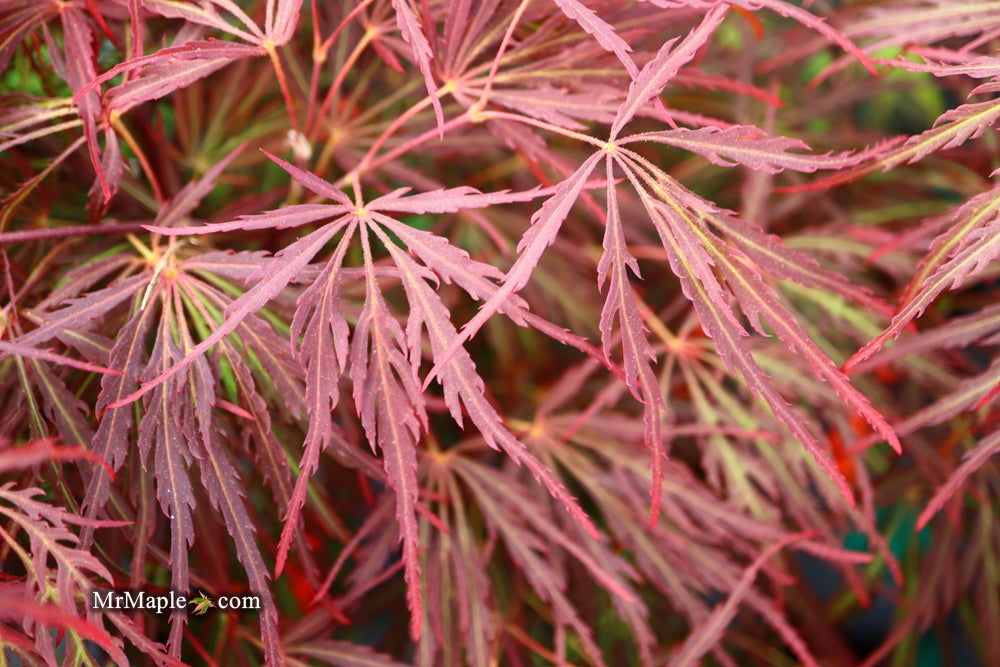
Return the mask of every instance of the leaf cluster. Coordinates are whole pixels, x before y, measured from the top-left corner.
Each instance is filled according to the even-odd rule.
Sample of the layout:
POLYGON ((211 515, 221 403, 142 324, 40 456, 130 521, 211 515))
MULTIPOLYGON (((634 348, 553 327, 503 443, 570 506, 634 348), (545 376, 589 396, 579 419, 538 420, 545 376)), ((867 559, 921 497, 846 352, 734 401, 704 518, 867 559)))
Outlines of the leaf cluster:
POLYGON ((920 637, 952 624, 985 665, 1000 662, 1000 627, 996 461, 998 451, 1000 203, 993 126, 1000 117, 1000 2, 929 0, 851 3, 823 17, 786 0, 535 0, 200 0, 18 0, 0 6, 0 533, 0 657, 25 664, 514 665, 868 664, 912 661, 920 637), (195 607, 160 618, 88 607, 93 588, 181 591, 195 607), (876 647, 858 647, 840 624, 879 597, 894 604, 894 621, 876 647), (226 612, 211 603, 218 595, 256 594, 259 613, 226 612), (924 112, 921 128, 902 137, 891 119, 924 112), (810 571, 831 571, 834 593, 820 597, 810 571))

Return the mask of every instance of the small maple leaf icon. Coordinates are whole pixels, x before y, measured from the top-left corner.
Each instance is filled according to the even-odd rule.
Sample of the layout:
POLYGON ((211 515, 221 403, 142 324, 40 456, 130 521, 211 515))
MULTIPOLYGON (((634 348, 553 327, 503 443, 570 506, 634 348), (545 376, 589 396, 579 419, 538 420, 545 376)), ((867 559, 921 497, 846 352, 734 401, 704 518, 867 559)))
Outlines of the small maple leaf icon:
POLYGON ((203 592, 199 591, 199 596, 189 600, 188 604, 195 604, 195 607, 192 613, 196 615, 202 615, 210 608, 216 605, 203 592))

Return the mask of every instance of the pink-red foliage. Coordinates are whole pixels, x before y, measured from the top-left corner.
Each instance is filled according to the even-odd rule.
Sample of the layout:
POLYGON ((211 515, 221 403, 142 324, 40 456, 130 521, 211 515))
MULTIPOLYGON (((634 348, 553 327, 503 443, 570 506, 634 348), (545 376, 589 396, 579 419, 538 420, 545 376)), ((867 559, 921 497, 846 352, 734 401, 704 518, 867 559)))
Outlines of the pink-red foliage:
POLYGON ((1000 115, 1000 3, 932 0, 798 4, 783 0, 354 0, 14 0, 0 6, 0 601, 0 655, 23 664, 515 665, 870 664, 910 661, 937 629, 961 619, 957 642, 988 664, 1000 663, 1000 524, 996 521, 1000 372, 1000 204, 993 127, 1000 115), (166 616, 91 608, 90 592, 109 588, 181 593, 206 602, 166 616), (873 647, 855 645, 841 620, 870 606, 875 595, 894 604, 894 620, 873 647), (216 610, 206 601, 230 593, 259 596, 255 613, 216 610))

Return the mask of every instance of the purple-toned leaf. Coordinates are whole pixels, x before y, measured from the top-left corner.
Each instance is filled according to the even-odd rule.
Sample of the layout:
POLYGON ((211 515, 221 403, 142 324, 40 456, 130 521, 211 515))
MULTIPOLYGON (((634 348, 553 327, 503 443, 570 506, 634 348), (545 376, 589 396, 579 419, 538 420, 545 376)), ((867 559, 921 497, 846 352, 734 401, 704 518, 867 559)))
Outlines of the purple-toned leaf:
POLYGON ((664 131, 643 133, 622 138, 619 143, 624 144, 639 141, 648 141, 676 146, 704 156, 717 165, 730 167, 738 164, 770 174, 778 173, 786 169, 809 173, 822 169, 840 169, 856 164, 859 159, 857 155, 849 153, 817 155, 790 153, 790 149, 810 150, 807 145, 799 140, 782 137, 769 137, 761 130, 753 126, 732 126, 725 129, 714 127, 705 127, 693 130, 685 128, 664 131))
POLYGON ((598 265, 598 288, 607 283, 608 289, 599 324, 605 356, 612 357, 614 343, 613 333, 616 319, 619 328, 626 382, 630 390, 644 405, 645 440, 652 456, 652 476, 650 506, 650 523, 655 526, 660 511, 662 487, 664 450, 660 425, 662 413, 665 409, 659 384, 652 368, 656 355, 648 341, 637 298, 631 286, 629 270, 641 279, 638 263, 628 250, 621 219, 613 175, 613 161, 607 158, 607 219, 603 243, 604 253, 598 265))
POLYGON ((345 213, 348 209, 342 206, 315 204, 298 204, 259 214, 240 216, 235 221, 207 224, 202 226, 174 228, 151 225, 144 225, 144 228, 151 232, 170 236, 195 235, 235 231, 251 231, 265 229, 285 229, 326 220, 345 213))
MULTIPOLYGON (((11 621, 27 624, 27 620, 49 628, 58 628, 60 633, 68 631, 80 639, 93 642, 108 652, 117 665, 128 665, 128 660, 121 647, 121 640, 113 638, 107 631, 85 619, 66 612, 64 607, 54 604, 41 604, 28 600, 17 592, 6 590, 0 593, 0 618, 11 621)), ((9 635, 5 631, 4 636, 5 649, 13 648, 15 641, 9 641, 9 635)), ((25 657, 30 660, 38 657, 29 654, 25 657)), ((47 656, 51 662, 54 656, 47 656)), ((28 664, 43 664, 30 662, 28 664)), ((15 653, 14 660, 18 659, 15 653)))
MULTIPOLYGON (((95 580, 112 584, 114 580, 107 568, 88 551, 78 547, 78 538, 66 527, 66 519, 70 512, 33 499, 43 492, 35 487, 16 491, 9 482, 0 488, 0 497, 9 504, 0 503, 0 514, 10 520, 26 534, 29 540, 30 563, 23 563, 28 570, 27 587, 37 598, 53 601, 64 609, 76 609, 77 596, 86 595, 94 586, 95 580), (55 562, 56 570, 54 581, 47 579, 50 557, 55 562)), ((113 653, 117 665, 126 665, 127 661, 116 642, 113 653)), ((38 643, 52 639, 47 633, 39 633, 38 643)))
POLYGON ((804 286, 822 288, 843 296, 887 317, 892 315, 892 308, 865 288, 851 283, 841 274, 821 268, 814 258, 802 252, 786 247, 779 236, 766 233, 753 223, 728 215, 722 211, 715 213, 710 210, 705 212, 709 222, 728 238, 735 242, 741 250, 761 268, 781 278, 793 281, 804 286))
MULTIPOLYGON (((88 327, 90 322, 104 315, 113 308, 140 291, 149 282, 150 274, 139 274, 116 282, 107 287, 71 300, 66 307, 52 313, 43 315, 45 319, 44 324, 12 341, 22 345, 35 346, 48 341, 66 329, 82 329, 88 327)), ((0 358, 7 355, 3 353, 0 358)))
POLYGON ((698 49, 706 43, 724 18, 728 9, 728 5, 718 4, 707 13, 700 24, 687 35, 674 47, 676 39, 665 43, 654 58, 646 64, 630 84, 628 95, 619 109, 611 129, 611 136, 613 140, 625 125, 652 99, 657 97, 677 72, 694 57, 698 49))
MULTIPOLYGON (((139 311, 125 324, 109 354, 109 363, 122 371, 122 375, 102 377, 101 388, 95 408, 101 420, 91 445, 92 451, 110 465, 112 473, 118 471, 125 462, 129 446, 127 433, 133 424, 134 416, 133 410, 119 410, 105 411, 107 405, 124 396, 139 382, 144 365, 145 350, 144 342, 159 307, 151 304, 147 309, 139 311)), ((81 510, 86 517, 95 517, 104 507, 108 499, 111 481, 110 473, 102 468, 95 468, 89 476, 81 510)), ((84 544, 89 541, 89 533, 85 533, 84 544)))
POLYGON ((357 322, 351 348, 351 375, 354 386, 354 401, 370 445, 381 449, 388 483, 396 494, 396 516, 403 548, 403 559, 410 619, 410 636, 416 641, 421 634, 423 614, 420 580, 419 538, 416 516, 416 506, 419 496, 416 477, 416 445, 421 425, 427 420, 415 374, 402 352, 405 337, 398 323, 389 312, 378 287, 370 252, 366 231, 362 236, 367 276, 365 305, 357 322))
POLYGON ((555 0, 555 2, 566 16, 572 19, 584 30, 593 36, 600 46, 606 50, 615 54, 624 66, 630 77, 634 79, 639 73, 630 55, 631 47, 615 31, 613 27, 598 16, 595 11, 587 7, 578 0, 555 0))
POLYGON ((297 23, 303 0, 268 0, 267 7, 267 15, 265 32, 268 40, 279 46, 283 45, 288 42, 292 35, 297 23))
POLYGON ((1000 76, 1000 58, 992 56, 977 56, 963 59, 959 62, 953 63, 940 63, 928 59, 923 64, 900 58, 889 62, 894 66, 912 72, 927 72, 939 77, 963 75, 975 78, 991 78, 1000 76))
MULTIPOLYGON (((117 136, 113 127, 107 126, 104 131, 105 143, 104 150, 101 158, 100 171, 104 174, 104 179, 112 195, 117 192, 125 172, 125 166, 122 151, 117 136)), ((100 220, 108 205, 108 201, 98 201, 97 194, 101 187, 100 179, 92 185, 88 193, 89 198, 88 205, 88 213, 91 220, 100 220)))
POLYGON ((108 90, 105 96, 105 103, 108 110, 123 113, 142 103, 166 96, 212 74, 242 57, 253 57, 261 54, 249 48, 244 55, 214 58, 182 59, 167 58, 162 62, 154 62, 143 65, 139 76, 108 90))
MULTIPOLYGON (((880 433, 897 452, 901 451, 899 440, 886 420, 871 404, 867 398, 853 387, 845 374, 813 343, 792 314, 783 307, 774 292, 760 279, 759 275, 742 271, 733 263, 727 262, 726 278, 745 312, 752 320, 756 314, 762 317, 785 344, 799 353, 815 374, 830 384, 842 401, 865 419, 876 432, 880 433)), ((719 257, 724 257, 731 252, 723 250, 719 257)))
POLYGON ((337 202, 349 210, 354 210, 354 204, 346 194, 325 180, 312 173, 297 167, 289 162, 262 149, 263 153, 271 160, 292 176, 294 180, 307 189, 321 196, 337 202))
POLYGON ((594 640, 592 631, 581 618, 571 602, 564 593, 566 585, 564 570, 555 568, 545 556, 547 544, 532 531, 525 528, 523 524, 526 518, 501 500, 521 496, 525 492, 513 484, 507 482, 503 498, 497 498, 494 491, 488 483, 504 479, 490 475, 484 475, 470 459, 460 459, 457 471, 467 482, 483 511, 486 521, 493 526, 505 545, 513 561, 523 572, 529 583, 539 597, 549 603, 562 622, 575 630, 586 653, 593 663, 601 667, 605 665, 601 652, 594 640))
POLYGON ((943 114, 934 122, 934 127, 920 135, 913 137, 900 147, 879 161, 878 166, 884 171, 902 163, 912 164, 935 151, 952 149, 980 136, 1000 118, 1000 103, 994 101, 962 105, 943 114))
MULTIPOLYGON (((194 528, 192 512, 196 504, 187 470, 191 455, 187 439, 183 434, 174 395, 178 390, 177 381, 157 387, 148 400, 144 401, 144 414, 138 428, 137 445, 143 467, 146 468, 150 448, 154 449, 153 471, 156 482, 156 493, 162 512, 168 517, 170 524, 170 558, 171 586, 177 591, 188 592, 190 578, 188 552, 194 541, 194 528)), ((170 304, 164 299, 163 311, 155 344, 145 371, 145 376, 154 375, 169 367, 179 353, 172 341, 170 304)), ((179 658, 186 615, 176 614, 171 617, 169 638, 167 642, 171 655, 179 658)))
MULTIPOLYGON (((474 363, 465 348, 459 348, 440 374, 446 403, 455 421, 462 426, 462 410, 463 406, 489 446, 495 449, 501 448, 519 465, 523 464, 554 498, 558 500, 594 539, 598 539, 597 531, 587 515, 550 470, 528 451, 526 447, 507 430, 501 417, 486 399, 483 381, 476 372, 474 363)), ((387 235, 376 229, 376 233, 388 249, 400 271, 410 306, 410 312, 407 333, 410 343, 411 362, 420 363, 420 329, 426 327, 430 341, 433 356, 436 360, 457 333, 448 316, 448 311, 436 293, 427 285, 425 277, 416 263, 391 242, 387 235)), ((375 218, 384 224, 394 221, 379 216, 375 218)))
POLYGON ((331 416, 339 400, 339 379, 347 364, 349 352, 349 329, 340 304, 340 270, 356 226, 352 221, 339 242, 334 254, 315 280, 299 297, 291 326, 291 340, 299 362, 305 371, 306 399, 309 421, 299 475, 284 515, 284 524, 276 555, 275 576, 282 572, 287 554, 306 499, 307 485, 319 464, 319 456, 334 437, 335 428, 331 416))
POLYGON ((614 563, 614 570, 607 570, 580 545, 574 539, 573 535, 562 530, 557 524, 537 510, 537 504, 526 495, 518 492, 501 477, 484 475, 481 466, 470 466, 484 490, 489 490, 493 497, 503 499, 503 505, 507 508, 516 509, 516 513, 532 526, 539 536, 562 548, 588 570, 591 576, 605 589, 630 604, 636 602, 636 595, 621 577, 638 578, 637 573, 623 559, 614 563))
MULTIPOLYGON (((737 251, 718 241, 696 217, 685 211, 685 201, 697 205, 701 201, 678 184, 665 182, 665 174, 658 183, 650 183, 658 189, 657 193, 666 205, 660 205, 643 194, 634 174, 626 170, 655 221, 658 212, 671 223, 675 238, 671 241, 661 231, 661 238, 666 246, 677 244, 677 249, 704 287, 705 271, 699 271, 696 263, 699 252, 708 252, 752 326, 766 336, 767 332, 761 325, 761 320, 767 323, 784 343, 797 351, 806 361, 815 374, 830 384, 840 398, 860 415, 899 452, 900 448, 898 438, 883 416, 872 407, 868 399, 854 388, 847 377, 811 340, 798 323, 794 316, 782 306, 776 293, 764 282, 756 271, 748 270, 737 251), (697 237, 698 251, 680 240, 689 233, 697 237)), ((691 299, 693 290, 684 290, 691 299)))
MULTIPOLYGON (((661 189, 660 196, 671 201, 665 202, 656 201, 652 203, 658 214, 650 218, 664 247, 670 242, 664 240, 667 235, 672 235, 694 271, 695 276, 705 288, 712 300, 720 304, 726 304, 729 299, 715 271, 716 260, 697 233, 701 226, 685 207, 679 206, 680 202, 671 200, 675 195, 678 200, 687 197, 689 203, 699 207, 694 210, 704 213, 700 208, 701 201, 689 197, 688 193, 677 182, 667 184, 657 184, 661 189), (673 189, 670 195, 663 189, 664 185, 673 189)), ((727 315, 729 325, 738 336, 749 335, 727 306, 722 312, 727 315)), ((751 326, 757 327, 757 323, 751 319, 751 326)))
POLYGON ((278 633, 278 613, 268 585, 268 572, 254 538, 254 525, 245 507, 239 482, 240 478, 221 443, 213 440, 200 447, 199 467, 202 479, 212 504, 222 516, 229 534, 235 542, 237 556, 245 571, 251 590, 261 597, 260 623, 261 639, 264 648, 265 664, 275 666, 283 664, 278 633))
POLYGON ((67 388, 65 383, 54 374, 47 366, 36 360, 29 360, 33 372, 35 385, 38 389, 46 414, 54 421, 63 442, 71 445, 86 446, 93 437, 93 430, 87 418, 87 404, 67 388))
POLYGON ((228 1, 212 0, 198 4, 182 2, 178 0, 142 0, 143 8, 165 17, 182 19, 185 21, 214 28, 254 44, 262 42, 265 36, 258 26, 234 2, 228 1), (209 3, 220 6, 237 16, 252 32, 247 32, 234 26, 223 18, 209 3))
POLYGON ((582 191, 587 179, 602 157, 602 153, 595 153, 582 164, 572 175, 557 186, 555 192, 532 217, 531 226, 522 238, 518 246, 519 256, 505 276, 502 286, 485 302, 476 315, 462 329, 443 352, 424 381, 425 387, 433 380, 442 367, 463 344, 477 332, 482 326, 510 297, 527 283, 545 248, 551 245, 574 203, 582 191))
POLYGON ((735 616, 741 603, 749 593, 758 573, 775 553, 792 543, 811 537, 810 533, 801 533, 789 536, 764 550, 745 572, 724 603, 716 607, 703 624, 691 633, 677 652, 671 658, 668 664, 672 667, 680 667, 694 664, 717 643, 729 623, 735 616))
POLYGON ((265 55, 265 50, 260 46, 211 39, 190 41, 177 46, 166 47, 152 54, 139 57, 119 64, 99 76, 92 75, 82 83, 79 90, 75 90, 74 99, 79 104, 79 100, 95 94, 93 90, 116 76, 139 69, 154 67, 147 80, 145 76, 117 87, 119 103, 130 106, 145 100, 156 99, 207 75, 218 68, 204 70, 170 66, 179 63, 207 61, 206 67, 212 67, 212 63, 229 62, 243 58, 265 55))
MULTIPOLYGON (((722 361, 731 372, 741 375, 752 393, 764 399, 776 417, 807 450, 849 503, 853 504, 853 495, 843 475, 837 468, 826 450, 821 447, 806 425, 774 387, 767 376, 754 359, 747 345, 742 341, 739 333, 730 325, 733 314, 727 303, 713 300, 697 275, 696 270, 685 254, 682 247, 673 235, 668 225, 662 225, 665 232, 661 236, 672 269, 679 280, 684 294, 693 304, 702 327, 714 343, 722 361)), ((651 218, 655 219, 661 215, 655 204, 631 170, 626 169, 626 173, 639 195, 651 218)))
POLYGON ((1000 451, 1000 429, 983 439, 972 449, 965 454, 961 463, 938 489, 919 516, 916 525, 918 530, 922 530, 929 522, 959 490, 968 478, 986 463, 988 459, 1000 451))
POLYGON ((970 277, 982 272, 994 260, 1000 256, 1000 218, 994 218, 991 222, 970 232, 965 240, 965 247, 941 266, 899 310, 888 327, 860 350, 845 364, 845 369, 850 369, 876 352, 887 342, 897 337, 908 323, 921 315, 926 308, 944 291, 957 289, 970 277))
POLYGON ((928 278, 942 266, 947 260, 969 244, 971 233, 984 225, 989 224, 1000 215, 1000 187, 994 187, 989 190, 973 197, 953 210, 950 214, 926 221, 920 228, 927 226, 935 231, 942 229, 931 244, 928 252, 921 260, 908 285, 901 299, 903 303, 907 302, 925 285, 928 278))
POLYGON ((785 192, 803 191, 823 189, 851 182, 863 176, 880 170, 884 172, 902 164, 912 164, 937 151, 954 149, 968 141, 979 137, 1000 118, 1000 102, 990 101, 963 105, 942 114, 931 129, 910 138, 896 148, 890 143, 869 152, 872 161, 855 168, 806 185, 783 188, 785 192))
POLYGON ((333 223, 320 228, 303 237, 278 253, 269 268, 269 274, 228 306, 224 314, 225 320, 207 337, 197 345, 184 357, 152 379, 143 383, 139 390, 109 405, 110 410, 120 408, 140 398, 172 377, 208 350, 222 338, 231 333, 244 319, 263 308, 266 303, 276 296, 294 279, 341 227, 343 223, 333 223))
POLYGON ((469 186, 462 186, 454 188, 446 189, 412 195, 407 197, 401 197, 402 192, 372 200, 365 208, 370 211, 376 211, 413 214, 436 213, 445 213, 468 209, 483 208, 500 204, 530 201, 542 195, 538 188, 522 192, 513 192, 503 191, 484 194, 469 186))
POLYGON ((409 4, 409 0, 392 0, 392 5, 395 10, 397 24, 406 43, 410 45, 414 58, 420 70, 437 119, 439 135, 443 136, 444 128, 444 118, 431 63, 433 55, 431 47, 422 29, 418 18, 409 4))
POLYGON ((0 352, 4 353, 68 366, 82 370, 104 374, 121 374, 121 371, 116 370, 78 360, 46 350, 0 340, 0 352))
POLYGON ((326 639, 321 639, 306 643, 293 645, 288 648, 289 653, 303 656, 319 661, 324 664, 333 665, 337 667, 406 667, 405 663, 397 662, 390 657, 375 651, 369 647, 348 642, 326 639))
POLYGON ((94 92, 83 93, 86 84, 96 77, 93 37, 89 19, 79 7, 68 6, 61 8, 60 14, 62 21, 65 53, 66 81, 74 92, 74 103, 82 120, 91 160, 97 175, 97 180, 103 195, 103 200, 106 204, 111 199, 113 187, 118 185, 106 179, 98 146, 97 127, 101 107, 98 95, 94 92))

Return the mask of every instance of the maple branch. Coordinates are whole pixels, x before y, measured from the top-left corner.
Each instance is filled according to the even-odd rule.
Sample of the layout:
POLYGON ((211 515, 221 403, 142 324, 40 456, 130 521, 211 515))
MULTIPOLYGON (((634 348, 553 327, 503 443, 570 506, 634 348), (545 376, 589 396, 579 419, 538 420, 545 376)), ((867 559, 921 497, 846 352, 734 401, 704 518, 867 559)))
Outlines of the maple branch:
POLYGON ((262 44, 271 61, 283 96, 285 101, 289 119, 292 129, 296 132, 300 132, 295 106, 281 62, 276 50, 276 46, 274 42, 267 40, 262 44))
MULTIPOLYGON (((357 17, 364 8, 371 4, 374 0, 364 0, 348 13, 330 36, 320 44, 319 26, 316 16, 316 0, 312 0, 314 18, 313 23, 313 37, 314 41, 313 56, 313 67, 307 112, 306 127, 311 129, 310 134, 314 133, 313 121, 323 117, 323 112, 315 113, 315 103, 318 93, 318 87, 320 70, 328 57, 328 53, 337 38, 352 20, 357 17)), ((342 71, 351 70, 346 61, 342 67, 342 71)), ((351 64, 354 62, 348 59, 351 64)))
MULTIPOLYGON (((311 129, 311 135, 318 129, 319 124, 329 111, 332 102, 346 77, 353 70, 353 66, 376 34, 371 26, 364 34, 361 39, 349 55, 341 67, 326 94, 319 110, 315 115, 315 122, 311 129)), ((325 51, 323 55, 325 61, 325 51)))

